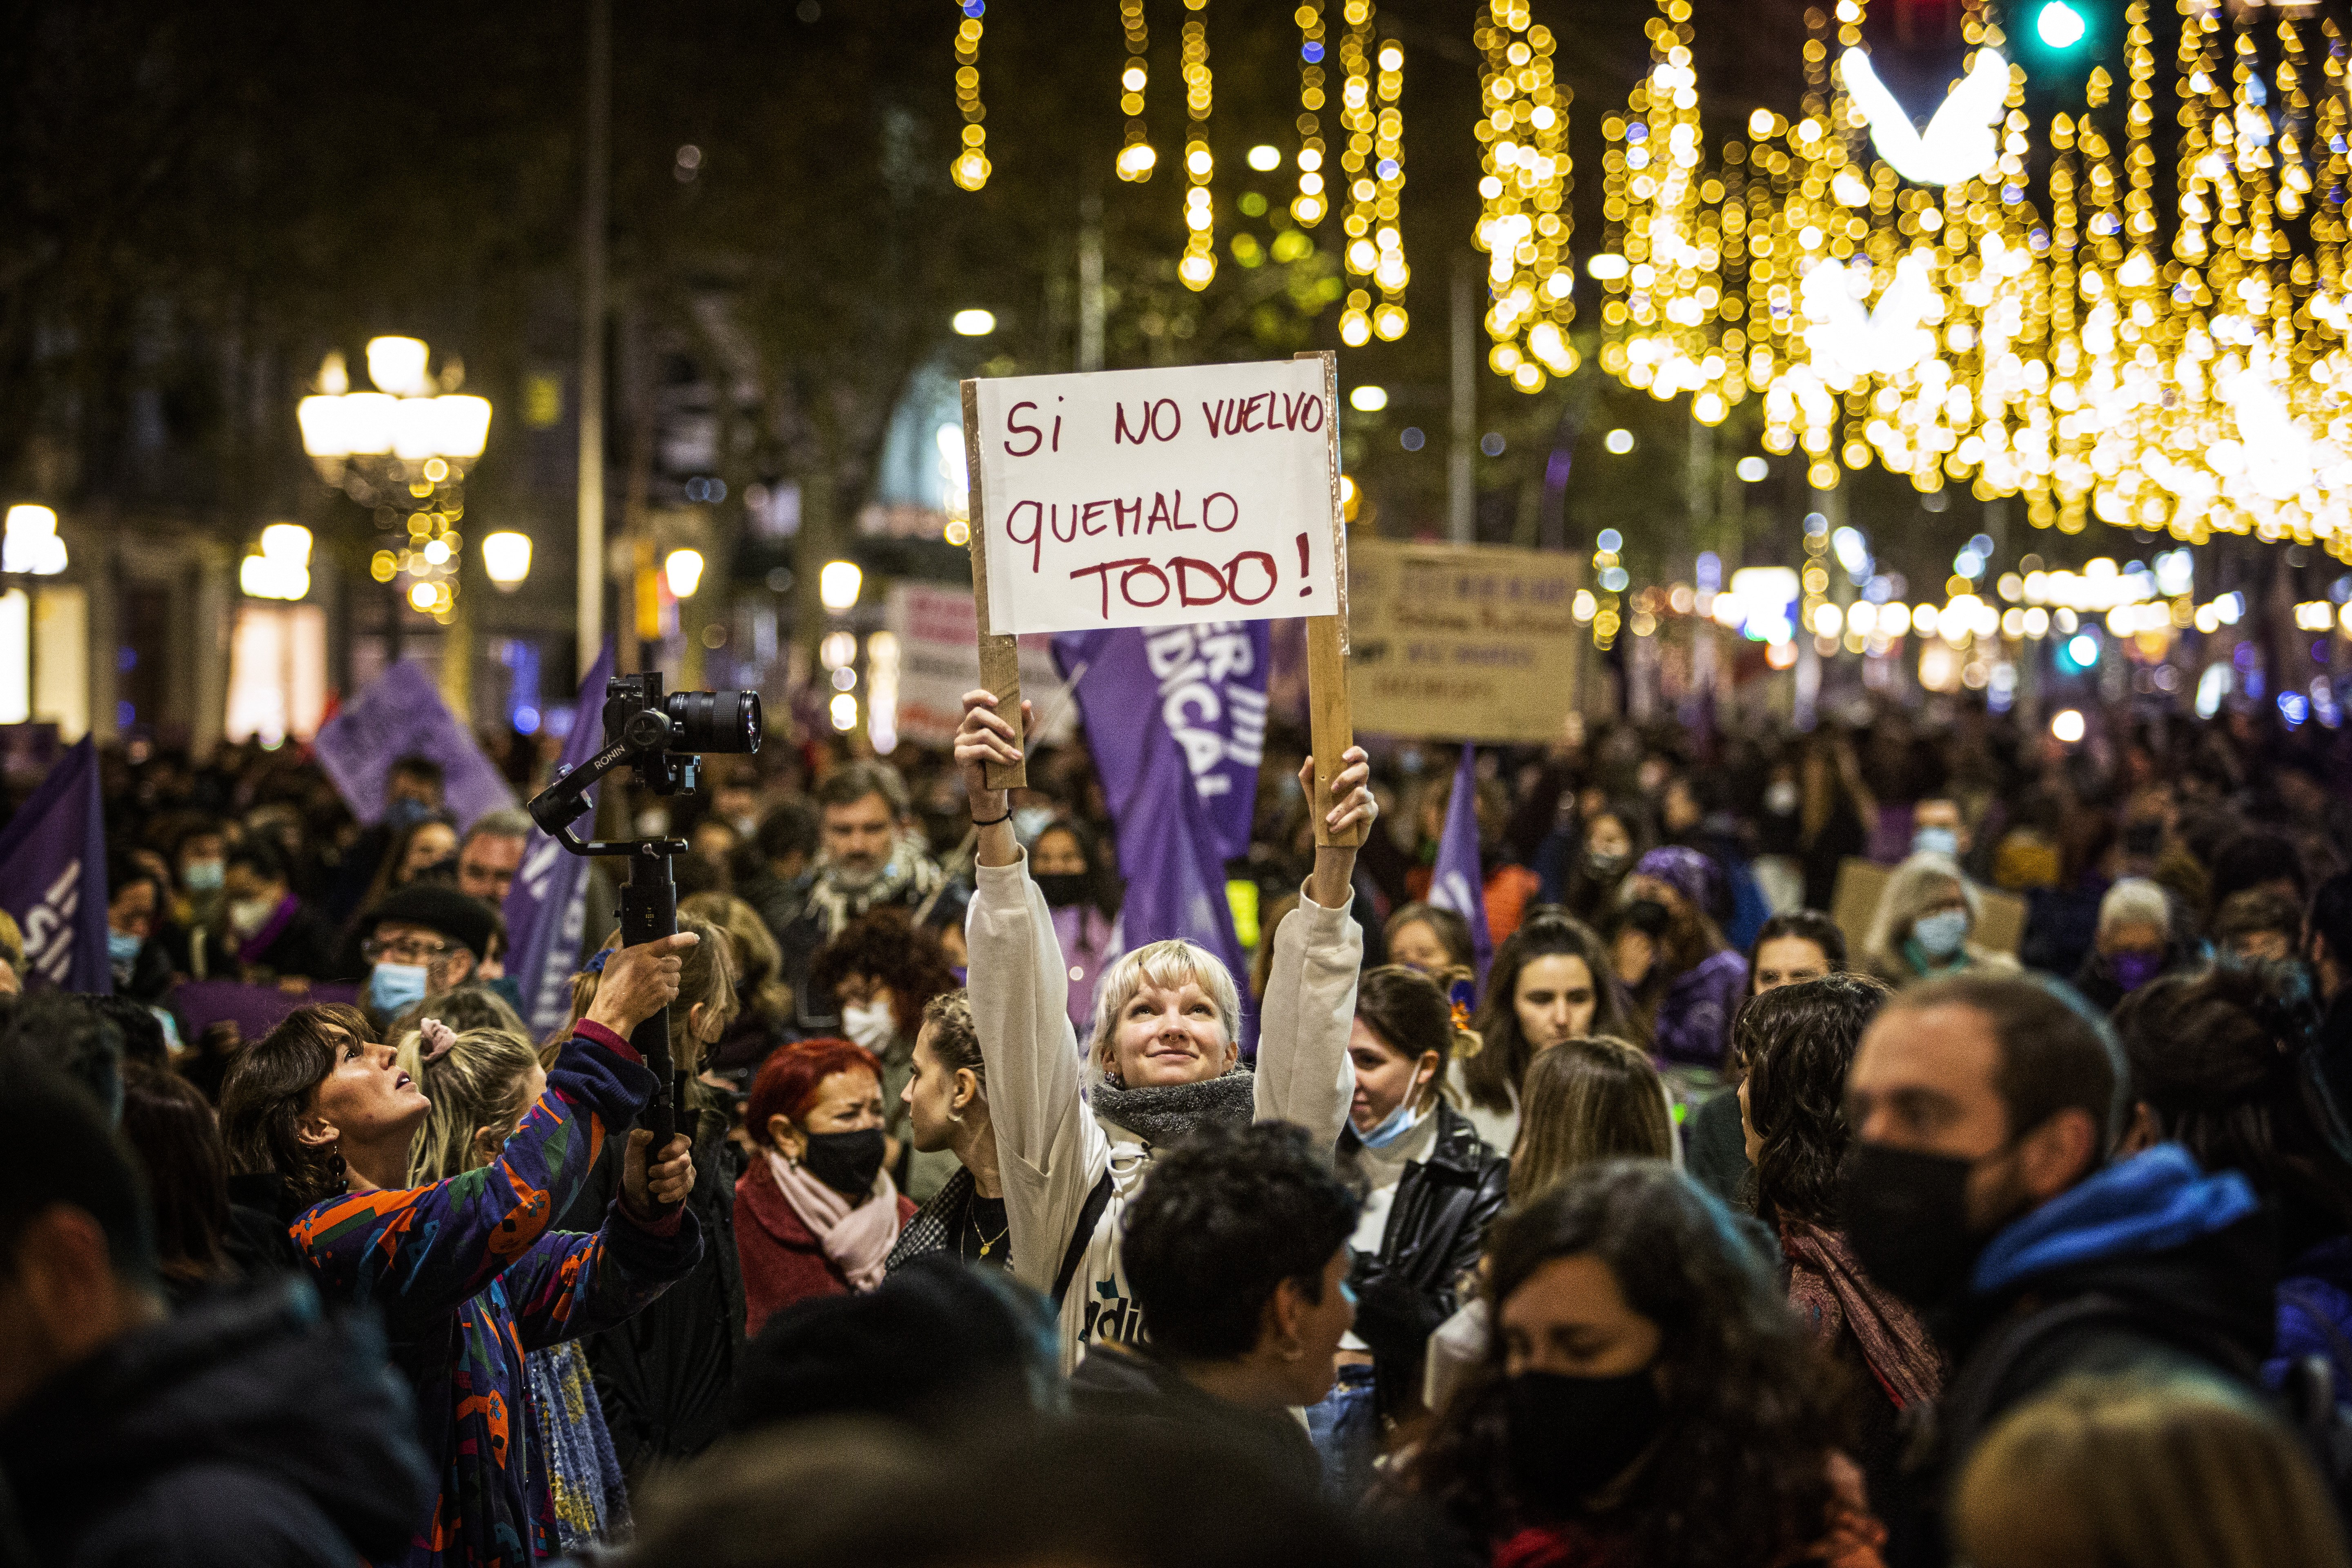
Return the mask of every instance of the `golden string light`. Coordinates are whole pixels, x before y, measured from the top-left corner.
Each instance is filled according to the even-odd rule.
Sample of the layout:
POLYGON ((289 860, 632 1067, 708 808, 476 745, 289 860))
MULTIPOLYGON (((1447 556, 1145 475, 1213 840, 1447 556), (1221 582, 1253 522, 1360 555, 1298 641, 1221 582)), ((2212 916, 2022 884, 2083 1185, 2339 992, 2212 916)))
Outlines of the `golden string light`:
POLYGON ((963 19, 959 23, 955 38, 957 103, 964 122, 961 136, 961 148, 951 164, 951 179, 963 190, 976 191, 984 186, 992 167, 985 154, 984 109, 981 100, 978 61, 985 0, 962 0, 959 6, 963 19))
POLYGON ((1214 278, 1217 264, 1214 250, 1214 217, 1211 187, 1215 163, 1207 139, 1207 124, 1213 107, 1213 86, 1205 24, 1199 13, 1204 11, 1209 0, 1184 0, 1192 13, 1182 26, 1182 74, 1189 126, 1184 158, 1188 183, 1184 216, 1189 237, 1177 271, 1181 281, 1195 292, 1205 289, 1214 278))
POLYGON ((1143 119, 1149 75, 1148 51, 1149 33, 1142 0, 1120 0, 1120 13, 1128 56, 1121 74, 1119 108, 1127 117, 1124 145, 1115 160, 1115 170, 1120 179, 1137 184, 1149 179, 1156 164, 1157 153, 1150 142, 1148 128, 1143 119))
POLYGON ((1403 53, 1400 43, 1376 41, 1372 0, 1343 0, 1348 30, 1340 41, 1341 92, 1340 123, 1349 139, 1340 159, 1344 189, 1344 261, 1352 277, 1370 279, 1379 288, 1383 301, 1375 308, 1370 289, 1359 285, 1349 290, 1339 324, 1343 342, 1359 347, 1376 335, 1388 342, 1402 336, 1410 322, 1402 302, 1409 269, 1403 254, 1399 217, 1403 173, 1401 98, 1403 53))
POLYGON ((1289 207, 1293 217, 1302 227, 1316 227, 1329 209, 1324 167, 1327 148, 1321 134, 1320 112, 1326 104, 1325 74, 1322 64, 1326 53, 1323 0, 1303 0, 1294 16, 1301 34, 1300 62, 1300 114, 1296 124, 1301 139, 1296 164, 1298 170, 1297 192, 1289 207))
MULTIPOLYGON (((1600 359, 1609 374, 1663 398, 1689 394, 1695 417, 1710 422, 1760 394, 1768 450, 1802 453, 1809 482, 1823 489, 1872 463, 1906 476, 1922 492, 1966 482, 1980 498, 2020 497, 2032 523, 2074 532, 2095 519, 2198 542, 2222 531, 2324 543, 2352 559, 2352 306, 2343 292, 2347 120, 2345 40, 2317 10, 2177 0, 2183 26, 2173 66, 2180 130, 2169 244, 2160 241, 2153 130, 2158 68, 2146 0, 2126 5, 2124 89, 2102 68, 2043 85, 2029 115, 2024 69, 2005 60, 2003 33, 1979 0, 1964 0, 1962 77, 1940 128, 1872 126, 1870 109, 1889 102, 1862 52, 1863 0, 1809 12, 1804 99, 1793 121, 1761 108, 1712 158, 1701 144, 1688 0, 1661 0, 1648 73, 1603 124, 1605 247, 1587 266, 1604 289, 1600 359), (1881 130, 1921 179, 1909 180, 1873 149, 1881 130), (1990 136, 1962 122, 1992 117, 1990 136)), ((1497 299, 1496 370, 1526 384, 1504 289, 1527 237, 1497 203, 1519 153, 1496 160, 1511 94, 1501 29, 1488 36, 1486 219, 1497 299)))
POLYGON ((1572 373, 1580 359, 1565 331, 1574 316, 1570 216, 1566 199, 1571 182, 1566 123, 1570 92, 1552 80, 1553 37, 1548 28, 1533 23, 1527 0, 1489 0, 1485 23, 1474 36, 1486 60, 1482 79, 1482 115, 1474 131, 1482 146, 1481 215, 1474 241, 1489 258, 1488 281, 1491 302, 1485 323, 1492 342, 1489 365, 1524 393, 1538 392, 1551 376, 1572 373))

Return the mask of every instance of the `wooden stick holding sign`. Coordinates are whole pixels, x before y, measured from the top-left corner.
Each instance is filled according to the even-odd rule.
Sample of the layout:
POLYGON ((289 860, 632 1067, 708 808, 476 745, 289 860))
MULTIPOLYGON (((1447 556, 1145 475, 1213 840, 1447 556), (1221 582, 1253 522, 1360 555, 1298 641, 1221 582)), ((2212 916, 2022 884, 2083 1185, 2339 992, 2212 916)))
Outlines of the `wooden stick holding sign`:
POLYGON ((1315 764, 1314 826, 1317 844, 1358 847, 1365 840, 1365 826, 1360 823, 1335 836, 1328 826, 1328 816, 1336 805, 1331 784, 1341 769, 1340 757, 1354 742, 1347 664, 1349 649, 1345 521, 1339 453, 1336 353, 1324 351, 1297 354, 1296 359, 1320 361, 1323 373, 1328 455, 1328 524, 1336 569, 1337 612, 1306 618, 1311 742, 1315 764))
POLYGON ((989 789, 1025 787, 1025 738, 1022 719, 1022 700, 1016 637, 992 631, 985 548, 986 534, 978 382, 966 379, 960 384, 967 454, 969 544, 976 616, 981 687, 997 698, 994 712, 1010 727, 1016 745, 1022 748, 1023 759, 1014 764, 987 763, 983 774, 989 789))

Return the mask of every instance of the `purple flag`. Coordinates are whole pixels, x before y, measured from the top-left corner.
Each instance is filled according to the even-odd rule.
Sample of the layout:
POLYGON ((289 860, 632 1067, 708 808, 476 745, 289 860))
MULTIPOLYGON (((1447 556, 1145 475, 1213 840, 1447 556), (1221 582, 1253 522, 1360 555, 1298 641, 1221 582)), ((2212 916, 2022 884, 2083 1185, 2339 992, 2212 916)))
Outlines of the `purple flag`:
MULTIPOLYGON (((534 826, 527 838, 524 858, 502 908, 509 930, 508 973, 515 979, 526 1024, 537 1037, 562 1026, 569 1016, 569 981, 577 966, 584 921, 587 858, 568 853, 560 843, 534 826)), ((612 672, 613 650, 609 641, 583 679, 573 722, 559 763, 558 777, 593 758, 604 741, 601 716, 604 689, 612 672)))
POLYGON ((450 713, 424 669, 413 662, 394 664, 320 729, 312 743, 312 752, 352 813, 363 825, 373 826, 383 813, 383 785, 393 763, 405 755, 420 754, 437 762, 445 771, 446 801, 462 831, 482 814, 516 804, 509 788, 464 725, 450 713))
POLYGON ((1148 715, 1139 723, 1133 706, 1117 703, 1115 687, 1097 685, 1092 669, 1078 687, 1090 736, 1122 730, 1136 731, 1131 770, 1115 780, 1100 752, 1097 752, 1117 833, 1120 866, 1129 879, 1119 923, 1129 951, 1160 940, 1182 939, 1195 942, 1223 962, 1239 984, 1248 973, 1225 890, 1224 858, 1204 804, 1187 782, 1184 753, 1167 725, 1148 715))
MULTIPOLYGON (((1067 633, 1054 637, 1055 658, 1066 679, 1077 678, 1088 739, 1108 795, 1114 803, 1136 790, 1154 733, 1171 737, 1191 779, 1219 861, 1243 857, 1249 847, 1266 718, 1270 622, 1254 621, 1067 633)), ((1129 864, 1124 854, 1125 817, 1117 816, 1122 836, 1122 864, 1129 864)))
POLYGON ((100 995, 112 994, 107 949, 106 847, 94 739, 86 738, 69 749, 0 832, 0 905, 16 920, 23 934, 26 973, 20 977, 27 990, 43 986, 100 995))
POLYGON ((1486 911, 1476 806, 1475 755, 1473 744, 1464 743, 1428 895, 1429 904, 1462 914, 1469 926, 1478 984, 1483 988, 1493 952, 1486 911))

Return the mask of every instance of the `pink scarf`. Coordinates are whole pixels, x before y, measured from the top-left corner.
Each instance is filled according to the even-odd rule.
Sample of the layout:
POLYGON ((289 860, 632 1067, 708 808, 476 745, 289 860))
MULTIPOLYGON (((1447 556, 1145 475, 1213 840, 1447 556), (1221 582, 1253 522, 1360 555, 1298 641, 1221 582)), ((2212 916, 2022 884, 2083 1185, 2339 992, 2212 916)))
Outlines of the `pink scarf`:
POLYGON ((900 1231, 897 1189, 887 1171, 878 1173, 874 1189, 865 1201, 853 1207, 847 1198, 811 1174, 799 1164, 771 1150, 764 1152, 772 1173, 792 1209, 816 1237, 828 1260, 844 1275, 856 1293, 872 1291, 884 1281, 887 1260, 900 1231))

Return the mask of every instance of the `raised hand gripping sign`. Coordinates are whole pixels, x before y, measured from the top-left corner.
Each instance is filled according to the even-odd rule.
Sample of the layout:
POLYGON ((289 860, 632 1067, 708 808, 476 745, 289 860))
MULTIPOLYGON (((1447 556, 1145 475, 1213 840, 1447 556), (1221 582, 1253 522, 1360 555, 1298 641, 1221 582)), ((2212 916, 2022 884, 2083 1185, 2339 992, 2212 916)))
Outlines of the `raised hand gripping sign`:
POLYGON ((971 492, 986 580, 987 632, 1002 635, 1338 615, 1342 603, 1333 513, 1336 411, 1320 356, 1302 360, 985 380, 967 383, 967 443, 979 470, 971 492))

